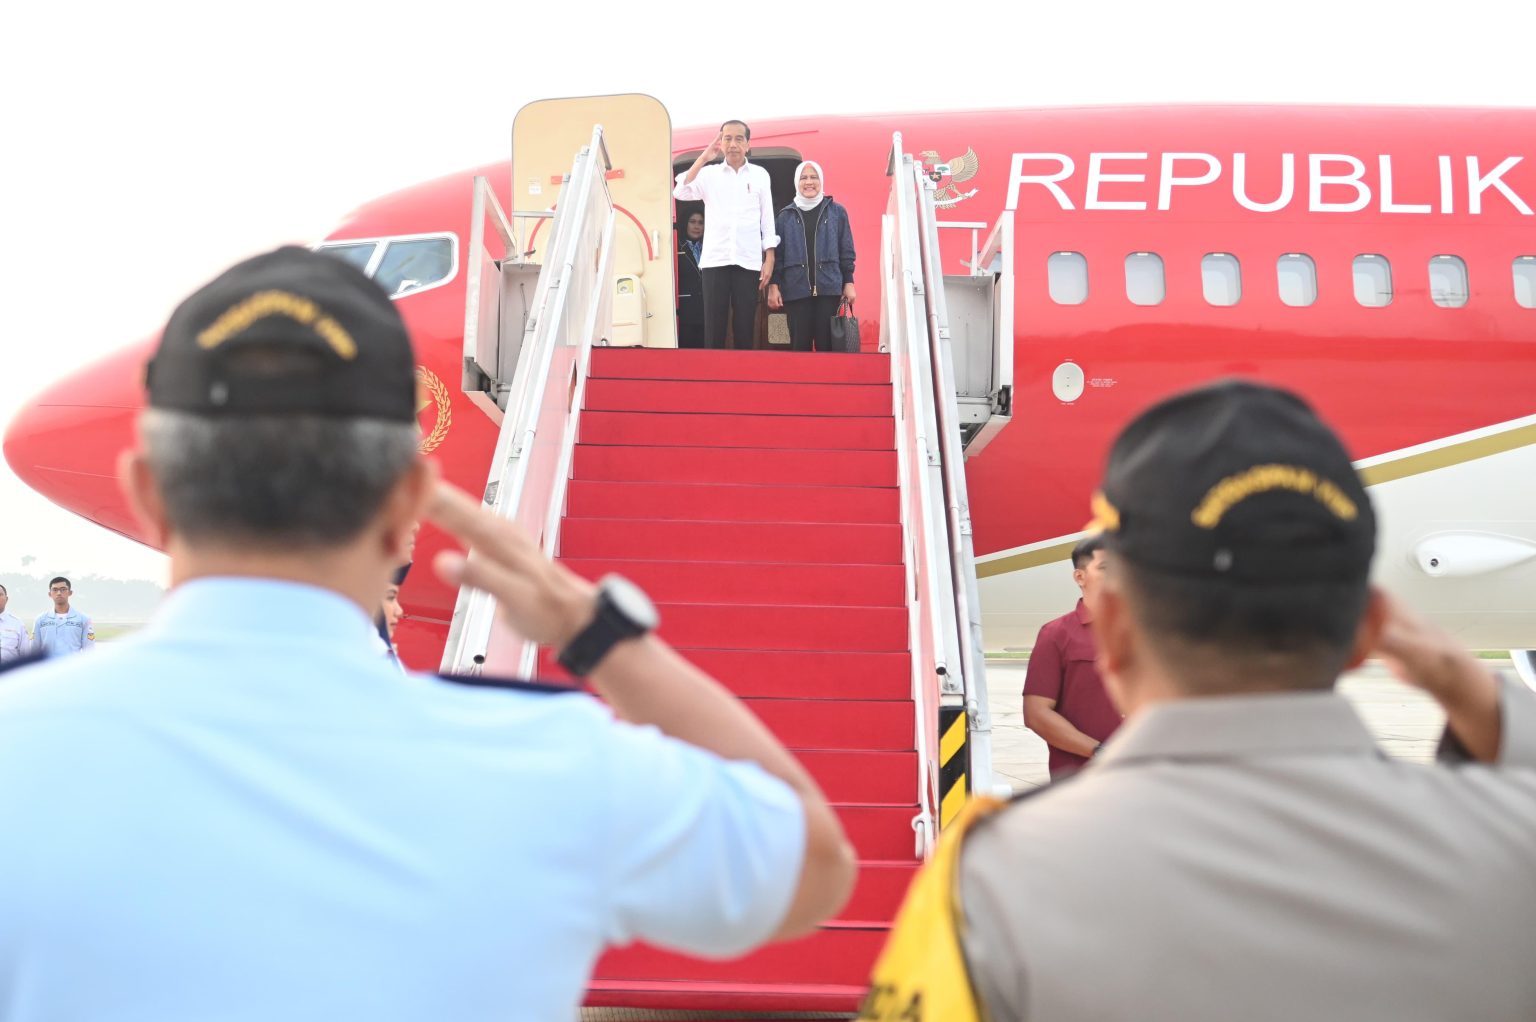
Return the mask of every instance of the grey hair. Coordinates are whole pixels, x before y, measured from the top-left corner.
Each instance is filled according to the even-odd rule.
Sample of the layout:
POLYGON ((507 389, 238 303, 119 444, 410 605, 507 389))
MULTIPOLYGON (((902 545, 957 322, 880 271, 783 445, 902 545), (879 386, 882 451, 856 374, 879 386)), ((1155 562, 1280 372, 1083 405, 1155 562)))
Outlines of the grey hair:
POLYGON ((419 433, 415 424, 301 415, 213 417, 149 408, 140 416, 139 429, 148 465, 156 481, 172 530, 191 541, 233 541, 264 546, 315 547, 335 545, 355 538, 378 513, 386 497, 417 458, 419 433))

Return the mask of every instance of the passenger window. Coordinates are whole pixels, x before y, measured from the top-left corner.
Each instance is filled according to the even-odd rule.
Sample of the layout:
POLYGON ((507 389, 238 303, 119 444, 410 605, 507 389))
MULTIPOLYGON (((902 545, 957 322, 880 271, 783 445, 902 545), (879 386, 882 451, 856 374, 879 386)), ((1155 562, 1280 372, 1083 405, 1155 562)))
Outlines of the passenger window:
POLYGON ((1136 252, 1127 256, 1125 261, 1126 287, 1127 298, 1134 304, 1146 306, 1159 305, 1165 299, 1165 278, 1163 261, 1156 253, 1136 252))
POLYGON ((1469 284, 1466 264, 1460 257, 1447 255, 1432 257, 1429 264, 1429 288, 1431 297, 1436 305, 1448 308, 1458 308, 1467 304, 1469 297, 1469 284))
POLYGON ((1313 260, 1309 255, 1292 253, 1280 256, 1277 265, 1277 277, 1279 296, 1284 304, 1294 307, 1304 307, 1314 304, 1318 295, 1316 267, 1313 260))
POLYGON ((1051 254, 1048 258, 1048 274, 1049 294, 1054 303, 1064 305, 1075 305, 1085 303, 1088 292, 1088 269, 1086 260, 1082 253, 1064 251, 1051 254))
POLYGON ((1241 274, 1239 260, 1233 255, 1222 253, 1213 253, 1203 256, 1201 264, 1203 292, 1206 301, 1213 306, 1229 306, 1237 304, 1241 296, 1241 274))
POLYGON ((1518 257, 1514 260, 1512 269, 1515 299, 1519 306, 1529 309, 1536 309, 1536 256, 1527 255, 1518 257))
POLYGON ((1353 281, 1355 298, 1362 307, 1385 307, 1391 303, 1393 295, 1390 263, 1384 256, 1371 254, 1364 254, 1356 257, 1353 264, 1353 281))
POLYGON ((377 243, 372 241, 360 243, 336 243, 317 246, 316 251, 338 258, 355 266, 360 270, 366 270, 377 247, 377 243))
POLYGON ((420 239, 390 241, 373 279, 392 297, 398 297, 422 290, 448 279, 453 271, 453 243, 447 238, 420 239))

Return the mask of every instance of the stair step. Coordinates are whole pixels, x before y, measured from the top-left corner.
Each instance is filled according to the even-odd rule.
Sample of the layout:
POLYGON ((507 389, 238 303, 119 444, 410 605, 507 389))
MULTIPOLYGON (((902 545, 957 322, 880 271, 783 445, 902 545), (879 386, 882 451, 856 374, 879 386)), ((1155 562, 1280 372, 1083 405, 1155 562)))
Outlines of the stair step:
POLYGON ((918 812, 914 797, 913 803, 900 805, 842 805, 833 807, 860 860, 913 861, 915 856, 915 834, 910 823, 918 812))
POLYGON ((613 517, 707 521, 807 522, 899 524, 899 490, 894 487, 699 484, 573 479, 568 485, 566 514, 571 517, 613 517))
POLYGON ((872 965, 887 936, 886 928, 830 926, 798 940, 768 945, 743 957, 723 962, 697 959, 639 943, 610 951, 599 960, 593 972, 594 984, 621 980, 730 982, 734 984, 837 985, 852 987, 867 982, 872 965))
POLYGON ((912 701, 749 699, 747 705, 784 745, 793 750, 910 750, 914 748, 915 711, 912 701))
POLYGON ((618 573, 640 586, 656 603, 767 604, 831 607, 864 606, 903 607, 905 601, 903 567, 897 564, 807 564, 755 562, 717 562, 562 558, 563 564, 580 575, 594 581, 609 573, 618 573))
POLYGON ((828 800, 835 803, 898 805, 915 804, 918 780, 916 752, 906 751, 801 750, 795 754, 816 781, 828 800))
MULTIPOLYGON (((704 649, 680 649, 679 653, 740 697, 901 700, 911 698, 911 660, 907 652, 825 652, 704 649)), ((572 681, 548 649, 539 650, 538 676, 564 684, 572 681)))
POLYGON ((579 518, 566 518, 561 526, 560 556, 570 558, 624 558, 628 559, 707 562, 846 563, 897 564, 901 560, 901 530, 899 525, 705 522, 579 518))
MULTIPOLYGON (((677 982, 634 980, 596 980, 589 985, 584 1005, 593 1008, 616 1008, 657 1012, 687 1012, 708 1014, 668 1015, 664 1017, 708 1018, 717 1022, 748 1022, 747 1018, 722 1015, 718 1012, 747 1013, 754 1022, 768 1022, 779 1017, 802 1018, 807 1011, 837 1013, 836 1017, 851 1017, 868 989, 867 977, 863 983, 842 985, 802 985, 777 983, 703 982, 677 982)), ((624 1018, 645 1018, 625 1013, 624 1018)))
POLYGON ((728 604, 663 604, 658 607, 661 620, 659 637, 678 648, 757 649, 860 652, 903 651, 908 648, 907 608, 903 607, 819 607, 728 604))
POLYGON ((580 417, 580 442, 601 445, 694 446, 725 448, 765 448, 819 450, 892 450, 894 446, 894 425, 891 417, 746 415, 588 411, 580 417))
POLYGON ((891 371, 888 356, 878 355, 684 349, 594 348, 588 377, 660 380, 684 380, 784 382, 890 383, 891 371))
POLYGON ((582 443, 575 446, 572 479, 651 482, 896 487, 897 467, 895 450, 879 451, 851 450, 783 450, 767 448, 735 448, 640 446, 605 446, 582 443))
POLYGON ((838 918, 842 920, 893 920, 918 865, 915 860, 895 862, 879 862, 861 861, 855 889, 848 903, 840 912, 838 918))
POLYGON ((838 416, 876 416, 892 414, 892 398, 889 384, 776 383, 669 380, 588 379, 585 394, 584 410, 682 412, 740 414, 838 416))

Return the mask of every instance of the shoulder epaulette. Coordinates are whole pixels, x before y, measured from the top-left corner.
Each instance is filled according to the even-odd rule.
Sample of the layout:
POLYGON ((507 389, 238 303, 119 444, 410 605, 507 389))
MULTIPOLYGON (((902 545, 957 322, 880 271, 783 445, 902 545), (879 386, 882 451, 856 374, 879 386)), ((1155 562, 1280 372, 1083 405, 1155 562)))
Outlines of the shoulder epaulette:
POLYGON ((47 657, 46 652, 29 653, 0 665, 0 674, 12 671, 44 661, 47 657))
POLYGON ((476 675, 440 673, 435 674, 438 680, 467 687, 488 688, 551 695, 582 693, 587 690, 577 684, 561 683, 480 674, 476 675))
POLYGON ((1013 793, 1004 804, 998 807, 997 811, 989 813, 977 820, 973 824, 973 830, 988 826, 991 822, 1017 806, 1046 792, 1062 786, 1070 781, 1073 775, 1069 775, 1058 780, 1049 780, 1045 783, 1038 786, 1013 793))

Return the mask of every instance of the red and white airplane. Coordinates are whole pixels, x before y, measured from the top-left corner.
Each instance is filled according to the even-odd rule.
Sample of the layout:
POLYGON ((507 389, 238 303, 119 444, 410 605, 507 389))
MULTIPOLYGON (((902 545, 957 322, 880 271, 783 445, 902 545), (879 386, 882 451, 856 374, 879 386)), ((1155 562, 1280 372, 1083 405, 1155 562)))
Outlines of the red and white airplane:
MULTIPOLYGON (((967 467, 988 648, 1029 645, 1039 625, 1069 606, 1074 595, 1064 559, 1082 525, 1109 440, 1130 415, 1159 397, 1200 381, 1237 374, 1269 380, 1304 393, 1342 433, 1371 484, 1382 522, 1377 578, 1478 648, 1536 647, 1536 149, 1536 110, 1214 106, 1013 110, 785 119, 754 124, 752 160, 767 166, 787 202, 791 169, 801 158, 817 159, 854 226, 868 348, 875 344, 881 220, 889 191, 885 162, 895 129, 932 170, 943 217, 990 222, 1005 208, 1015 210, 1014 421, 967 467)), ((395 292, 421 359, 423 437, 450 479, 475 492, 483 485, 497 427, 448 382, 459 380, 465 297, 460 255, 470 228, 472 175, 487 175, 509 209, 509 167, 502 162, 438 179, 365 203, 321 242, 365 266, 395 292)), ((112 477, 115 452, 128 442, 151 338, 58 382, 16 417, 4 438, 7 460, 22 479, 60 505, 131 538, 139 534, 112 477)), ((405 586, 401 652, 415 667, 436 665, 456 595, 421 571, 405 586)), ((673 139, 676 168, 685 168, 714 135, 714 126, 679 130, 673 139)), ((944 270, 963 273, 971 242, 965 231, 944 231, 944 270)), ((428 558, 444 539, 428 530, 418 553, 428 558)), ((672 224, 633 224, 646 238, 672 224)))

